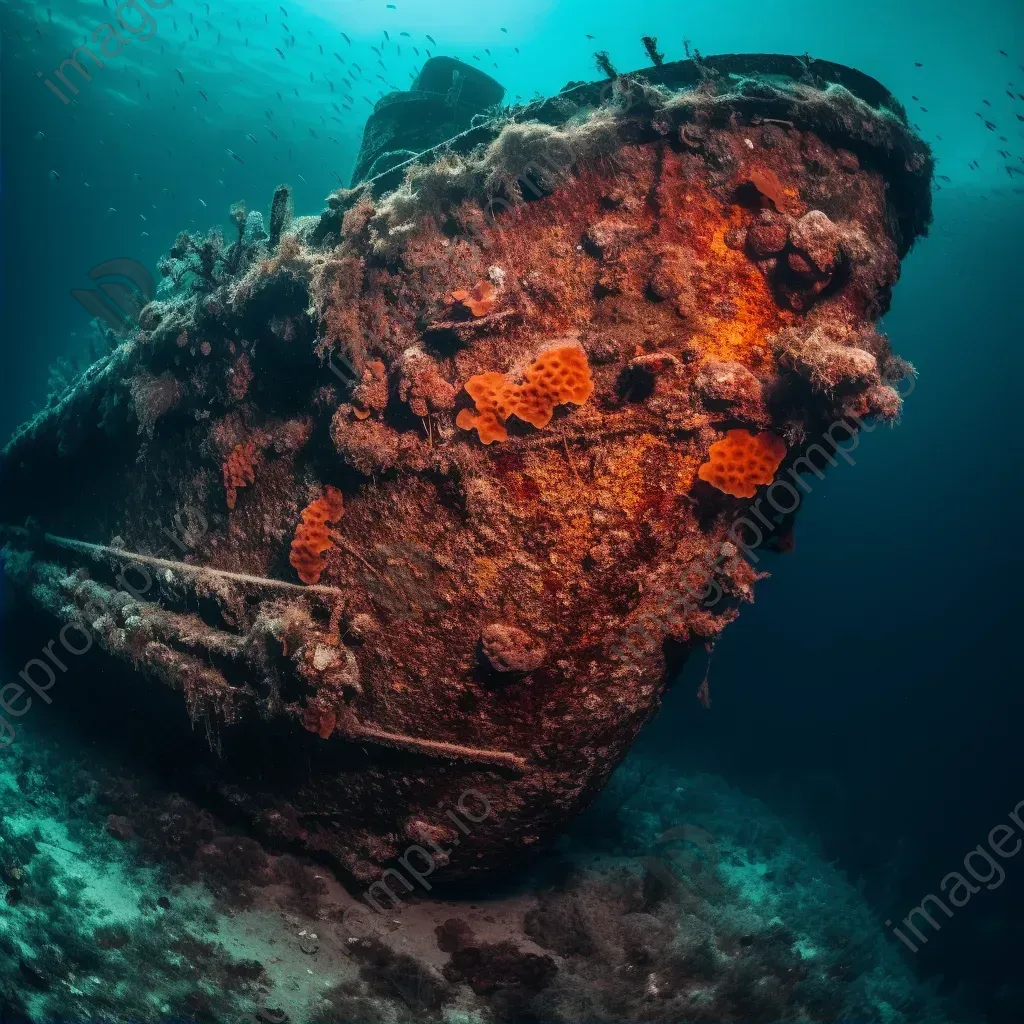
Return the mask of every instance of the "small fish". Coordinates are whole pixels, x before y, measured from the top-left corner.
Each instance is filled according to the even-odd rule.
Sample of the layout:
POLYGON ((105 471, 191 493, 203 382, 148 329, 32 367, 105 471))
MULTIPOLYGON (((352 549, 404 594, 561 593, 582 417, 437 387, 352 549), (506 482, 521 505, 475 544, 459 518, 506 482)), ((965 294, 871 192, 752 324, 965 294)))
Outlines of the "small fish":
POLYGON ((397 10, 397 5, 393 4, 387 4, 386 7, 390 10, 397 10))
POLYGON ((500 31, 505 34, 508 34, 508 32, 507 28, 502 27, 501 29, 500 27, 500 31))
POLYGON ((402 36, 411 38, 411 34, 408 32, 404 31, 399 34, 402 36))
POLYGON ((228 149, 227 152, 234 160, 240 164, 244 164, 244 160, 237 154, 230 149, 228 149))
POLYGON ((254 144, 258 144, 258 141, 252 133, 247 133, 247 137, 252 140, 254 144))
POLYGON ((436 46, 437 45, 436 40, 431 36, 432 35, 426 34, 426 38, 430 41, 432 45, 436 46))
POLYGON ((197 201, 206 209, 207 205, 201 198, 197 201))
POLYGON ((55 170, 51 170, 49 173, 50 180, 55 181, 60 181, 60 175, 55 170))
POLYGON ((147 219, 144 215, 140 213, 139 215, 141 220, 146 221, 147 219))
POLYGON ((344 65, 346 63, 345 61, 337 52, 333 52, 333 54, 337 59, 340 63, 344 65))
POLYGON ((285 59, 285 55, 279 48, 275 47, 274 49, 281 58, 283 60, 285 59))
POLYGON ((914 66, 918 68, 922 68, 923 64, 920 62, 914 62, 914 66))
POLYGON ((109 207, 107 213, 108 215, 112 214, 116 214, 116 209, 112 207, 109 207))
POLYGON ((145 231, 142 231, 140 237, 147 238, 149 237, 149 233, 145 231))
POLYGON ((990 107, 992 106, 990 102, 986 99, 981 100, 986 106, 990 107))
POLYGON ((183 74, 179 69, 175 68, 175 71, 179 78, 182 84, 185 84, 185 80, 183 74))
POLYGON ((378 64, 385 70, 387 70, 386 65, 384 65, 383 61, 379 60, 378 59, 378 64))
POLYGON ((382 56, 382 51, 376 47, 371 45, 371 49, 380 57, 382 56))
POLYGON ((939 179, 944 181, 950 184, 951 180, 948 176, 944 175, 938 175, 939 179))
POLYGON ((1005 50, 1000 49, 998 52, 1004 57, 1008 57, 1008 55, 1005 50))
POLYGON ((203 90, 199 89, 198 91, 204 100, 205 101, 209 103, 208 98, 203 90))
POLYGON ((41 141, 46 138, 45 134, 41 131, 37 131, 37 132, 33 137, 35 141, 41 141))
POLYGON ((313 128, 308 128, 308 130, 314 139, 320 140, 319 139, 319 137, 313 128))
POLYGON ((390 36, 389 34, 385 29, 383 33, 386 41, 390 42, 390 36))
POLYGON ((343 32, 339 33, 345 41, 351 46, 352 42, 350 38, 343 32))
POLYGON ((593 40, 597 37, 591 34, 586 34, 586 38, 589 40, 593 40))
POLYGON ((985 120, 985 125, 987 129, 991 131, 995 131, 997 126, 992 122, 988 120, 985 120))

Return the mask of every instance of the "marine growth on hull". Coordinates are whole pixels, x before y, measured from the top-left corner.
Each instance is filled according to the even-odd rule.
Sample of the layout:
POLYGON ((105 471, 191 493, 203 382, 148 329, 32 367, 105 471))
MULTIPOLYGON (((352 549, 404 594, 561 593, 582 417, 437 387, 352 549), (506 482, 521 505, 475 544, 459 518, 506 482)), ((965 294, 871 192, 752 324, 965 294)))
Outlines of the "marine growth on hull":
POLYGON ((179 693, 193 723, 206 733, 222 787, 263 833, 326 856, 352 878, 371 881, 412 843, 430 841, 450 879, 505 865, 557 832, 604 784, 689 652, 713 642, 754 592, 762 546, 789 547, 794 516, 828 468, 846 457, 864 426, 900 416, 900 384, 912 371, 876 330, 905 253, 929 222, 930 154, 881 87, 848 70, 784 58, 734 57, 665 65, 501 113, 452 145, 408 165, 390 193, 370 181, 333 193, 321 215, 294 217, 287 185, 275 193, 269 216, 235 207, 236 237, 181 235, 160 267, 165 282, 131 334, 12 439, 0 465, 0 502, 7 575, 46 611, 91 633, 115 660, 179 693), (445 813, 469 792, 485 795, 489 813, 465 835, 445 813))

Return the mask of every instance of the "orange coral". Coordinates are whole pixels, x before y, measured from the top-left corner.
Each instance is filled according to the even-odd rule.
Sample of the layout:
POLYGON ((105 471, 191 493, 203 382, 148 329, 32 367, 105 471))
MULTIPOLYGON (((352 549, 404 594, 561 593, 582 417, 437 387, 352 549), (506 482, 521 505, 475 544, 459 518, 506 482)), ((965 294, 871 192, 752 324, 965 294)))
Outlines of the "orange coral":
POLYGON ((306 507, 291 546, 290 563, 296 570, 301 580, 308 584, 317 584, 324 567, 323 556, 333 545, 328 524, 336 523, 343 514, 343 500, 341 492, 332 486, 326 486, 323 497, 306 507))
POLYGON ((756 435, 747 430, 735 429, 727 432, 725 438, 713 444, 709 452, 709 461, 699 468, 698 477, 724 492, 739 498, 750 498, 755 496, 757 486, 770 484, 787 451, 785 443, 771 432, 763 432, 756 435))
POLYGON ((451 293, 452 300, 463 305, 476 317, 483 317, 492 310, 497 303, 496 289, 490 280, 484 279, 477 282, 470 291, 460 290, 451 293))
POLYGON ((476 411, 462 409, 456 420, 458 427, 467 430, 476 428, 482 443, 508 440, 504 423, 511 414, 539 429, 547 426, 557 405, 568 403, 583 405, 593 393, 593 384, 586 354, 578 347, 570 345, 548 350, 540 355, 526 371, 524 384, 512 384, 503 373, 490 372, 474 376, 465 384, 465 390, 474 400, 476 411))
POLYGON ((254 462, 257 453, 255 444, 250 440, 245 445, 237 444, 222 466, 223 477, 228 508, 233 510, 236 506, 237 490, 255 482, 254 462))

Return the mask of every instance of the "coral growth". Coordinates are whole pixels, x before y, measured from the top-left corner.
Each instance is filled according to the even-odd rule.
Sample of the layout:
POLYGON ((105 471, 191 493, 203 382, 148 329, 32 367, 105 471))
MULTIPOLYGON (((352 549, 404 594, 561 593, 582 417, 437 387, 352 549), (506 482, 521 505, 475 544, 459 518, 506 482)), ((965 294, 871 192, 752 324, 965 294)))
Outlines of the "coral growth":
POLYGON ((352 402, 354 415, 361 420, 369 418, 375 411, 380 412, 386 407, 388 399, 388 387, 386 369, 383 362, 378 359, 368 362, 362 381, 353 393, 352 402))
POLYGON ((709 461, 700 467, 699 478, 711 484, 719 490, 739 498, 750 498, 756 496, 757 486, 770 484, 787 451, 785 443, 769 431, 754 434, 746 430, 736 429, 727 432, 725 438, 712 445, 709 452, 709 461))
POLYGON ((223 464, 222 471, 226 497, 227 507, 232 510, 236 507, 237 493, 238 489, 254 483, 255 479, 255 470, 254 463, 257 453, 254 441, 249 441, 244 444, 236 445, 223 464))
POLYGON ((144 371, 132 378, 130 385, 130 392, 139 425, 138 432, 152 437, 156 423, 164 415, 177 406, 184 394, 184 390, 181 384, 169 370, 157 376, 144 371))
POLYGON ((344 506, 341 492, 329 485, 324 488, 323 496, 310 504, 304 509, 291 546, 290 563, 305 584, 317 584, 325 565, 323 555, 333 547, 329 526, 341 518, 344 506))
POLYGON ((454 302, 463 306, 475 317, 483 317, 492 311, 497 303, 497 293, 492 281, 485 279, 481 279, 469 290, 460 289, 452 292, 451 297, 454 302))
POLYGON ((457 417, 457 425, 464 430, 476 429, 483 444, 507 440, 506 420, 513 415, 537 428, 548 426, 556 406, 567 403, 583 405, 593 393, 593 383, 586 354, 580 347, 569 345, 551 349, 541 354, 526 371, 524 384, 512 384, 504 374, 491 372, 474 376, 465 384, 465 389, 475 403, 476 412, 462 410, 457 417))

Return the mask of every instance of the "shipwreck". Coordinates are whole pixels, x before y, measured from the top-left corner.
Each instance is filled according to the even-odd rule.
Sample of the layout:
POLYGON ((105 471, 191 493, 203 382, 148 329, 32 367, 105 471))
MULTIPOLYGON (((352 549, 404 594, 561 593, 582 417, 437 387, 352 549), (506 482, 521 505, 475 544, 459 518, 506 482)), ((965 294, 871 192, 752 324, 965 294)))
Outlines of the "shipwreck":
MULTIPOLYGON (((413 844, 427 844, 449 879, 506 866, 549 839, 600 790, 688 655, 714 641, 755 592, 762 546, 786 547, 800 504, 866 425, 897 420, 912 371, 876 329, 909 248, 929 227, 932 157, 893 96, 868 76, 825 61, 773 55, 731 55, 682 61, 582 84, 525 106, 504 107, 501 86, 454 60, 430 61, 411 91, 384 98, 371 118, 353 186, 333 193, 320 215, 295 217, 286 185, 275 193, 269 216, 235 207, 236 237, 181 235, 160 267, 163 286, 115 346, 7 442, 0 463, 0 513, 5 574, 16 591, 57 623, 48 655, 68 663, 62 643, 128 669, 140 696, 163 687, 177 695, 159 730, 200 737, 213 787, 266 836, 326 857, 354 879, 372 880, 413 844), (474 824, 461 830, 447 810, 460 806, 474 824)), ((44 651, 23 676, 26 696, 56 701, 65 677, 44 651)))

